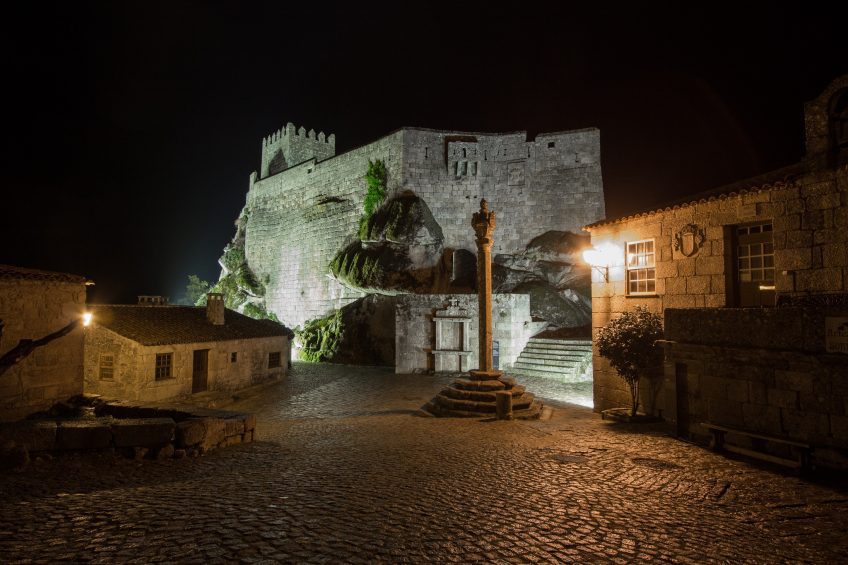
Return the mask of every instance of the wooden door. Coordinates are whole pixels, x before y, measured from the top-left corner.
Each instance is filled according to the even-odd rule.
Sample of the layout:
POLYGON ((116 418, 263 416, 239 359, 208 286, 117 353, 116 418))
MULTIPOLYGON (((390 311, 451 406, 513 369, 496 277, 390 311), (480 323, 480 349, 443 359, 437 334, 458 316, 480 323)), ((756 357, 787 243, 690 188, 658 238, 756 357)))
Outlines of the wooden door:
POLYGON ((202 350, 194 350, 193 355, 192 391, 192 393, 196 393, 206 391, 208 387, 208 349, 202 350))
POLYGON ((676 431, 677 437, 684 438, 689 438, 690 415, 689 412, 688 370, 687 364, 682 363, 675 363, 676 405, 676 431))

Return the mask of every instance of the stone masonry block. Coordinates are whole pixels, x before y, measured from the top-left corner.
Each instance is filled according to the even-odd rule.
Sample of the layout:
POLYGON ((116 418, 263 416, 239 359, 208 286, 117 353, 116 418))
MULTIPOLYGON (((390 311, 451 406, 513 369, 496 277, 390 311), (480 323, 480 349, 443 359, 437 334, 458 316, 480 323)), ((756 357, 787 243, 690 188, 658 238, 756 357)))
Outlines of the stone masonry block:
POLYGON ((748 381, 742 380, 732 380, 727 383, 726 390, 727 397, 730 401, 742 403, 749 401, 749 385, 748 381))
POLYGON ((692 276, 696 274, 696 258, 688 258, 677 261, 678 269, 678 275, 682 277, 687 276, 692 276))
POLYGON ((175 423, 171 418, 143 418, 137 419, 116 420, 112 424, 112 433, 116 447, 158 447, 169 443, 174 439, 175 423))
POLYGON ((49 451, 55 449, 56 445, 57 429, 57 425, 55 421, 23 420, 25 421, 6 423, 0 424, 0 445, 9 441, 13 441, 16 446, 21 446, 25 447, 30 451, 49 451))
POLYGON ((94 449, 104 449, 110 446, 112 441, 112 434, 110 425, 103 420, 70 420, 59 422, 57 430, 57 448, 71 450, 94 449))
POLYGON ((775 406, 771 406, 747 403, 742 405, 743 420, 743 424, 747 430, 769 434, 779 434, 781 431, 781 422, 780 409, 775 406))
POLYGON ((830 418, 826 415, 814 412, 793 410, 794 409, 780 409, 781 417, 781 426, 776 434, 781 432, 789 437, 809 441, 826 441, 830 433, 830 418))
POLYGON ((848 417, 844 416, 830 415, 830 430, 834 440, 843 446, 848 447, 848 417))
POLYGON ((190 447, 200 444, 204 439, 206 435, 206 418, 197 418, 183 421, 176 424, 176 439, 178 447, 190 447))
POLYGON ((722 274, 724 271, 724 257, 705 256, 696 258, 696 265, 695 272, 699 275, 709 275, 722 274))
POLYGON ((748 381, 748 387, 749 401, 750 403, 764 405, 768 404, 768 396, 767 392, 768 388, 765 383, 754 381, 748 381))
POLYGON ((799 406, 799 397, 798 392, 790 390, 785 390, 773 388, 770 388, 767 393, 768 403, 771 406, 775 406, 782 408, 797 409, 799 406))
POLYGON ((686 278, 681 277, 677 277, 673 278, 666 279, 665 284, 665 294, 686 294, 686 278))
POLYGON ((743 425, 742 404, 738 403, 719 400, 709 400, 707 403, 707 419, 713 423, 733 427, 738 427, 743 425))
POLYGON ((783 370, 775 370, 775 386, 779 389, 802 392, 813 392, 813 384, 812 377, 809 373, 803 372, 783 370))
POLYGON ((788 248, 783 250, 775 250, 775 264, 777 269, 797 270, 808 269, 811 267, 812 256, 810 248, 788 248))
POLYGON ((702 295, 710 293, 711 281, 711 276, 694 276, 686 278, 686 292, 689 294, 697 294, 702 295))

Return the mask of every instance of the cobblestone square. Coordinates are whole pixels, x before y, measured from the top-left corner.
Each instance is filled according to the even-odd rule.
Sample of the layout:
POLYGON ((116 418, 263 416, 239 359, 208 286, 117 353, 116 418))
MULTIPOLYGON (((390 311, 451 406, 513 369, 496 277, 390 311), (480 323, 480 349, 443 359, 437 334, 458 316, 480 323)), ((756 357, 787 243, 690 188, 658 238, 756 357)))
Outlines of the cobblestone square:
POLYGON ((0 562, 186 563, 363 562, 606 562, 755 563, 800 562, 835 563, 848 561, 848 488, 843 484, 812 482, 742 461, 732 460, 666 436, 651 427, 631 427, 602 421, 587 408, 554 403, 547 419, 509 422, 426 418, 417 412, 451 378, 428 375, 397 376, 389 369, 296 363, 289 379, 230 407, 258 414, 258 442, 218 450, 196 459, 139 462, 104 454, 35 462, 24 472, 0 473, 0 562))

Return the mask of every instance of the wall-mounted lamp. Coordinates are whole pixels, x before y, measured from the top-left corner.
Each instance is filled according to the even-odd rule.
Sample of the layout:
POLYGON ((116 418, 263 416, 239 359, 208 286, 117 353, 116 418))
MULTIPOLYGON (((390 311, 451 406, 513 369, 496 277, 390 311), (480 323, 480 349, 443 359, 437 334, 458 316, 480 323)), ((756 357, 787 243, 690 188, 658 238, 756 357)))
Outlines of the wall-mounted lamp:
POLYGON ((583 257, 587 264, 600 273, 603 278, 604 282, 609 282, 609 267, 615 264, 620 259, 621 251, 618 247, 610 243, 605 243, 583 251, 583 257))
POLYGON ((82 316, 82 322, 85 327, 89 326, 92 320, 93 316, 94 315, 90 312, 84 312, 82 316))

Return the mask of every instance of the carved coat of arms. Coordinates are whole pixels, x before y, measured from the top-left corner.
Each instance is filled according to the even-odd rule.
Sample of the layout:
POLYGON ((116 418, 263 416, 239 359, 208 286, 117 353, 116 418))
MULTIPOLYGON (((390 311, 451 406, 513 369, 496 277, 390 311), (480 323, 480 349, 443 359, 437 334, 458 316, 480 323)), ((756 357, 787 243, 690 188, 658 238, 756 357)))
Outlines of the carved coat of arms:
POLYGON ((705 229, 701 228, 694 224, 687 224, 675 234, 675 240, 674 249, 686 257, 691 257, 696 255, 705 242, 706 238, 705 229))

